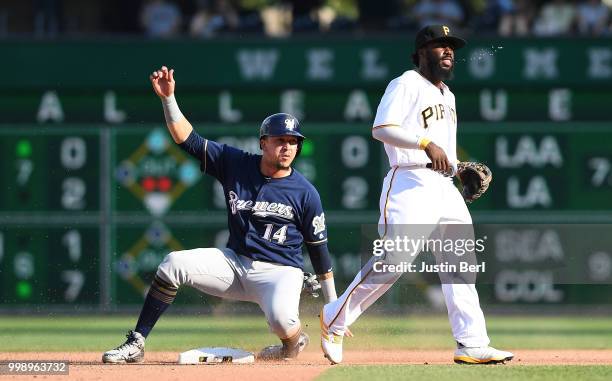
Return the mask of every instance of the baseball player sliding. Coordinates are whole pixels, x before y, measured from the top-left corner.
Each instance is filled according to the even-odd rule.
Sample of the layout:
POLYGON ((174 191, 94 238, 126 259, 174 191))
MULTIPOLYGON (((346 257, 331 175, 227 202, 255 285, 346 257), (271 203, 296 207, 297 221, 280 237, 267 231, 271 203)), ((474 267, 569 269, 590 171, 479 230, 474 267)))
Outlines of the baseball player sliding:
MULTIPOLYGON (((380 200, 379 235, 393 239, 405 231, 418 226, 421 232, 429 226, 429 232, 451 230, 450 224, 464 224, 473 237, 472 219, 461 194, 447 175, 461 171, 464 165, 457 162, 456 145, 457 120, 454 95, 444 82, 452 77, 454 65, 454 52, 465 45, 465 41, 453 35, 448 26, 432 25, 422 29, 416 34, 415 51, 412 58, 416 68, 405 72, 390 82, 380 102, 373 126, 372 137, 383 142, 391 168, 384 180, 380 200)), ((321 345, 325 356, 333 363, 342 362, 342 338, 347 328, 371 305, 391 287, 402 273, 376 271, 374 257, 361 270, 347 289, 338 299, 326 304, 321 311, 321 345)), ((483 364, 504 362, 513 359, 513 354, 490 347, 484 317, 473 281, 447 282, 443 279, 442 286, 453 335, 457 343, 454 359, 457 363, 483 364)), ((466 198, 469 202, 476 197, 466 198)))
POLYGON ((291 164, 299 154, 304 140, 298 120, 289 114, 274 114, 264 119, 260 129, 260 145, 263 155, 255 155, 201 137, 179 110, 174 94, 175 88, 174 71, 164 66, 149 76, 154 90, 161 99, 168 129, 174 140, 181 148, 201 162, 201 170, 219 181, 225 194, 230 235, 226 248, 202 248, 173 252, 167 255, 159 266, 146 298, 134 331, 129 331, 125 343, 103 354, 102 360, 106 363, 130 363, 144 361, 145 340, 159 318, 173 301, 180 287, 186 285, 214 296, 257 303, 265 314, 270 330, 280 338, 282 344, 265 348, 258 356, 263 359, 295 358, 309 342, 308 336, 303 332, 299 317, 299 303, 304 279, 302 245, 306 245, 314 269, 317 274, 326 302, 337 299, 328 251, 325 218, 318 192, 291 164))

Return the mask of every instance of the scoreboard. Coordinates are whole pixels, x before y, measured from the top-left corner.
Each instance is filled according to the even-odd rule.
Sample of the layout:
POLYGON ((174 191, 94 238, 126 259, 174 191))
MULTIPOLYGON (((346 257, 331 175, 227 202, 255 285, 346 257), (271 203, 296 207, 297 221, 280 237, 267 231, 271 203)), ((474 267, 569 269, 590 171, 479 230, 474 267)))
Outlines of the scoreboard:
MULTIPOLYGON (((609 141, 612 131, 607 123, 593 124, 583 123, 551 124, 522 123, 518 124, 477 125, 465 126, 464 133, 459 133, 458 142, 459 158, 464 161, 473 159, 487 163, 493 169, 494 181, 485 198, 470 206, 475 211, 546 211, 544 218, 537 221, 550 222, 559 213, 582 215, 587 222, 601 212, 609 213, 612 209, 612 200, 609 196, 612 189, 612 158, 609 141)), ((533 213, 529 220, 538 219, 537 213, 533 213)), ((577 221, 567 219, 563 222, 577 221)))
POLYGON ((100 210, 100 133, 89 129, 68 129, 52 130, 19 128, 0 130, 1 169, 3 174, 0 184, 0 269, 2 275, 0 296, 4 303, 33 304, 58 303, 97 303, 100 298, 100 278, 101 238, 99 226, 102 221, 100 210))
MULTIPOLYGON (((0 130, 2 176, 0 185, 0 271, 2 275, 0 297, 4 305, 65 304, 79 303, 106 307, 140 302, 160 261, 170 251, 196 247, 223 246, 227 240, 225 199, 219 183, 199 172, 199 164, 176 146, 162 125, 143 125, 124 127, 35 127, 0 130)), ((563 223, 606 222, 606 211, 612 210, 612 156, 608 147, 612 132, 604 124, 498 124, 464 123, 459 134, 459 155, 462 160, 477 160, 490 164, 495 179, 485 196, 470 206, 477 223, 563 223)), ((301 156, 295 165, 319 190, 328 219, 330 242, 339 284, 349 282, 359 267, 361 225, 376 223, 381 182, 389 167, 381 144, 371 139, 369 126, 364 124, 313 124, 303 126, 307 138, 301 156)), ((241 125, 227 127, 209 125, 196 128, 208 138, 252 152, 259 152, 257 126, 241 125)), ((177 303, 191 303, 202 298, 198 293, 188 291, 182 293, 177 303)), ((597 260, 612 264, 612 254, 600 248, 597 260)), ((612 281, 612 275, 604 273, 596 283, 612 281)), ((502 273, 508 264, 501 262, 492 275, 502 273)), ((504 303, 503 295, 499 299, 493 291, 489 299, 504 303)), ((567 302, 566 297, 553 302, 567 302)))
MULTIPOLYGON (((221 186, 211 178, 203 177, 196 161, 184 153, 171 139, 164 126, 149 125, 140 127, 112 128, 104 127, 40 128, 0 129, 2 170, 6 175, 0 182, 0 271, 3 275, 0 296, 4 304, 79 303, 103 305, 138 302, 142 297, 159 262, 170 251, 196 247, 224 246, 227 240, 225 200, 221 186)), ((383 163, 380 148, 364 134, 364 129, 350 131, 329 125, 311 127, 300 157, 295 166, 318 187, 328 215, 336 215, 340 224, 353 224, 369 218, 377 208, 380 176, 383 163)), ((200 129, 203 136, 252 152, 259 152, 258 126, 235 126, 230 129, 212 126, 200 129)), ((199 296, 188 293, 180 301, 188 302, 199 296)))
MULTIPOLYGON (((273 110, 284 110, 307 122, 328 123, 333 122, 368 123, 372 121, 384 89, 385 83, 375 86, 327 89, 282 87, 270 89, 226 88, 182 89, 176 94, 182 109, 189 114, 190 119, 202 123, 240 123, 262 121, 273 110)), ((8 92, 0 92, 0 103, 6 106, 2 121, 10 123, 105 123, 119 125, 130 123, 157 123, 164 117, 158 102, 148 89, 126 90, 119 89, 82 92, 68 89, 60 91, 51 90, 8 92)), ((589 122, 606 120, 609 116, 606 108, 610 100, 609 90, 605 88, 511 88, 497 86, 473 89, 468 88, 458 91, 453 85, 452 89, 457 95, 456 101, 460 121, 519 122, 565 121, 585 121, 589 122)))
MULTIPOLYGON (((410 67, 411 42, 403 38, 366 37, 360 40, 336 38, 317 39, 210 41, 2 41, 3 67, 9 73, 0 91, 0 308, 86 305, 98 310, 140 304, 159 262, 170 251, 196 247, 224 246, 227 239, 225 203, 221 186, 199 171, 199 164, 175 146, 164 126, 162 109, 147 80, 149 72, 163 63, 176 69, 179 105, 202 136, 252 152, 259 152, 258 125, 266 115, 279 111, 292 113, 302 121, 307 139, 295 165, 319 190, 325 211, 338 287, 343 289, 359 269, 363 225, 377 223, 381 184, 389 166, 382 145, 371 138, 370 125, 387 82, 410 67), (172 52, 172 62, 159 63, 159 50, 172 52), (40 56, 45 57, 45 71, 40 70, 40 56)), ((609 39, 514 39, 502 41, 474 38, 457 54, 456 79, 449 84, 456 96, 459 121, 458 158, 489 164, 495 176, 487 194, 469 206, 474 220, 491 238, 492 258, 487 275, 478 286, 484 303, 609 303, 612 259, 606 226, 612 219, 612 130, 608 109, 612 95, 612 48, 609 39), (569 277, 563 271, 547 273, 543 268, 551 263, 575 269, 569 277), (525 240, 521 256, 509 249, 515 240, 525 240), (587 238, 598 245, 578 245, 587 238), (559 248, 551 254, 541 247, 559 248), (574 230, 563 224, 578 224, 574 230)), ((176 304, 218 303, 193 291, 181 289, 176 304)), ((422 289, 422 280, 415 281, 419 292, 395 290, 394 302, 411 302, 422 289)))
POLYGON ((30 130, 19 128, 18 132, 7 129, 0 130, 1 137, 0 146, 3 156, 2 164, 3 182, 0 192, 0 208, 4 211, 27 212, 35 213, 39 211, 53 212, 62 211, 72 213, 78 212, 95 211, 100 209, 98 193, 99 187, 91 186, 97 183, 100 172, 99 137, 94 131, 80 130, 30 130))

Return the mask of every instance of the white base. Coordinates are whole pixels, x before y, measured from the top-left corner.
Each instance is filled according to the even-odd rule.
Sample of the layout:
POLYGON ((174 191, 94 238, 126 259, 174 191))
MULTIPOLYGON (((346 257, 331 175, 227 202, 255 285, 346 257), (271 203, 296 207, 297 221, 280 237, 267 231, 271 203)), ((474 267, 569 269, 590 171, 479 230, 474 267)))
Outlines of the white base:
POLYGON ((206 364, 229 363, 254 363, 254 354, 240 349, 221 347, 202 347, 204 348, 193 349, 179 354, 178 364, 206 364))

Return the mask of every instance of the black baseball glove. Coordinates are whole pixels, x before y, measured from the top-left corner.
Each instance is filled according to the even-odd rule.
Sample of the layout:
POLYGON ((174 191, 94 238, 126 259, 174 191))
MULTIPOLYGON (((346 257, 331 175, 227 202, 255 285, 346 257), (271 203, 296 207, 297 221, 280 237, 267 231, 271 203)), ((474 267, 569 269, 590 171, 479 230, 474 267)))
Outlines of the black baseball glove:
POLYGON ((462 185, 462 196, 467 203, 470 203, 479 198, 487 190, 492 179, 492 172, 485 164, 474 162, 459 162, 457 165, 457 176, 460 180, 462 185))

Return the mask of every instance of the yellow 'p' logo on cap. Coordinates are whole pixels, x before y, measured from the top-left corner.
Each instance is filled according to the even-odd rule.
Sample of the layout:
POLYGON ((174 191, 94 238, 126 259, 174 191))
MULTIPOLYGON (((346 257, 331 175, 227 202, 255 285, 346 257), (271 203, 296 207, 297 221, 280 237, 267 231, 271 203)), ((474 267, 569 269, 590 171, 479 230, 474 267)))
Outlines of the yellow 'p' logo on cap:
POLYGON ((447 26, 443 26, 443 30, 446 37, 450 31, 450 30, 447 26))

